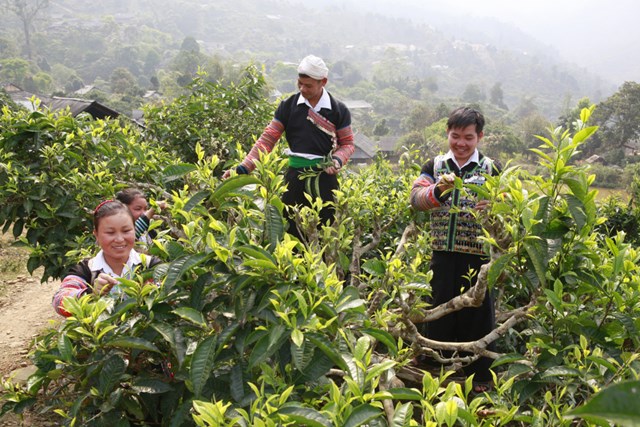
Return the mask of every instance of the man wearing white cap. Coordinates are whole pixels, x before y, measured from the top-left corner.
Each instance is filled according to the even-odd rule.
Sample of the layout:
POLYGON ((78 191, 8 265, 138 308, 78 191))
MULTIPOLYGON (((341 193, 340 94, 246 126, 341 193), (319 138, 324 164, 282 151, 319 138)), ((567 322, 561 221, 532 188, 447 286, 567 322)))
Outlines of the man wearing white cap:
MULTIPOLYGON (((271 152, 277 141, 285 134, 289 146, 285 151, 289 161, 289 168, 286 173, 285 178, 287 189, 281 200, 289 206, 310 204, 305 196, 305 187, 315 193, 315 188, 319 188, 319 194, 309 194, 314 199, 319 196, 324 201, 334 201, 333 191, 338 189, 337 174, 355 151, 350 112, 346 106, 331 95, 324 88, 328 80, 328 69, 323 60, 313 55, 309 55, 302 60, 298 67, 298 79, 297 84, 299 92, 280 103, 272 120, 243 161, 235 169, 238 174, 249 174, 255 167, 254 161, 258 159, 261 152, 271 152), (305 186, 305 180, 298 179, 299 175, 310 170, 318 172, 319 185, 305 186)), ((331 223, 334 217, 334 207, 328 205, 319 213, 322 224, 331 223)), ((289 217, 289 233, 301 237, 294 220, 289 217)), ((223 180, 230 175, 230 171, 226 171, 223 180)))

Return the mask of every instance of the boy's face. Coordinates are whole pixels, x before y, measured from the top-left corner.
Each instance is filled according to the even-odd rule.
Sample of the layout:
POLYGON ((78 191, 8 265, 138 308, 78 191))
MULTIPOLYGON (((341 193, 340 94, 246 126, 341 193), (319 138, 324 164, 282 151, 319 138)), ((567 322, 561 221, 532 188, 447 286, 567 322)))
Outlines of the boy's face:
POLYGON ((475 123, 463 128, 450 128, 447 132, 449 147, 459 165, 461 166, 468 161, 475 151, 479 142, 483 136, 483 132, 477 133, 475 123))

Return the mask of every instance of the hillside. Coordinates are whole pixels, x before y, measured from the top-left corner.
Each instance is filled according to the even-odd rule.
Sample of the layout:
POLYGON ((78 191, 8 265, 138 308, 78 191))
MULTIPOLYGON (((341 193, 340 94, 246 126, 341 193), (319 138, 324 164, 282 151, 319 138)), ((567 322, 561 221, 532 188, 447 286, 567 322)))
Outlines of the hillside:
MULTIPOLYGON (((76 72, 84 84, 108 81, 116 67, 126 67, 144 88, 150 86, 153 77, 176 57, 183 39, 190 36, 198 40, 202 53, 233 62, 255 61, 266 64, 268 73, 279 63, 295 62, 310 52, 324 57, 330 64, 345 63, 362 78, 397 87, 416 83, 414 98, 434 104, 443 100, 460 98, 468 85, 474 85, 486 98, 494 85, 501 84, 506 105, 512 109, 525 100, 532 100, 544 115, 551 119, 555 118, 569 105, 586 96, 596 103, 615 90, 613 86, 586 72, 560 63, 555 54, 520 32, 498 24, 485 26, 484 37, 477 26, 445 27, 413 19, 387 16, 375 12, 376 1, 368 8, 347 6, 347 2, 327 1, 312 8, 301 2, 281 0, 195 1, 105 1, 98 5, 72 0, 55 1, 41 13, 35 42, 39 62, 56 71, 56 63, 76 72)), ((14 16, 3 14, 2 37, 9 38, 20 30, 14 16)), ((354 82, 345 80, 342 84, 346 94, 354 82)), ((433 14, 434 24, 441 17, 433 14)))

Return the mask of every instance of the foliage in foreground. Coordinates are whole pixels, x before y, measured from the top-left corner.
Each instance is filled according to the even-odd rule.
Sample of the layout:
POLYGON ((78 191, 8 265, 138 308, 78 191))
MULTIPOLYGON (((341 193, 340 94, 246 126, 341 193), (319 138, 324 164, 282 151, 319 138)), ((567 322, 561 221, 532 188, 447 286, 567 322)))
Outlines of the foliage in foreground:
POLYGON ((74 260, 66 255, 71 250, 89 246, 87 240, 91 234, 92 226, 90 213, 99 201, 114 195, 116 191, 129 183, 160 183, 162 168, 171 162, 165 151, 140 140, 137 127, 109 120, 93 120, 87 116, 75 119, 69 113, 56 115, 49 112, 12 111, 5 107, 0 116, 0 222, 4 232, 11 230, 14 237, 21 240, 31 251, 27 266, 30 273, 39 267, 44 266, 42 281, 59 277, 74 260))
MULTIPOLYGON (((452 372, 423 374, 410 365, 412 357, 448 346, 427 342, 415 331, 415 323, 438 313, 420 301, 429 291, 428 253, 425 229, 429 221, 408 209, 408 191, 420 168, 408 154, 396 172, 384 161, 343 177, 336 226, 316 231, 317 214, 312 208, 298 211, 301 226, 309 232, 304 245, 285 234, 281 200, 283 162, 276 156, 265 156, 252 176, 237 176, 221 183, 213 174, 220 162, 195 145, 196 162, 165 169, 185 184, 172 190, 171 222, 179 225, 179 233, 162 233, 152 250, 167 262, 152 272, 157 287, 143 277, 123 283, 127 296, 121 300, 83 298, 66 302, 72 317, 37 340, 32 356, 38 369, 24 389, 6 382, 3 411, 19 412, 31 405, 58 413, 68 425, 219 425, 242 426, 297 425, 321 426, 490 425, 607 425, 603 418, 630 425, 639 419, 635 395, 618 391, 638 386, 640 300, 637 250, 619 235, 609 236, 596 230, 600 223, 588 170, 571 165, 571 159, 596 128, 585 126, 590 110, 583 110, 581 125, 574 136, 556 129, 535 151, 549 178, 534 176, 512 166, 477 192, 493 201, 491 212, 484 220, 492 260, 479 274, 479 286, 492 286, 498 294, 498 328, 481 342, 455 344, 454 349, 495 357, 496 389, 484 395, 471 394, 471 380, 453 380, 452 372), (498 339, 500 354, 487 354, 485 342, 498 339)), ((444 360, 452 370, 469 361, 467 356, 444 360)))

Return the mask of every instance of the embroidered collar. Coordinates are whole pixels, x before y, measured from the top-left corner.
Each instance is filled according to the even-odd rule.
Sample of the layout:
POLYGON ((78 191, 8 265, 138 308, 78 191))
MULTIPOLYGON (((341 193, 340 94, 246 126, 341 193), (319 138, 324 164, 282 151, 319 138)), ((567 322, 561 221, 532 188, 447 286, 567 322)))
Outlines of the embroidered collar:
POLYGON ((315 107, 312 107, 307 99, 300 94, 299 98, 296 105, 305 104, 317 112, 323 108, 331 110, 331 103, 329 95, 327 91, 323 87, 323 92, 318 102, 315 107))
POLYGON ((452 159, 458 167, 460 169, 464 168, 467 164, 474 163, 479 164, 479 151, 476 149, 472 155, 467 161, 464 165, 460 165, 455 158, 455 157, 450 149, 444 156, 445 161, 449 159, 452 159))
POLYGON ((130 274, 136 266, 141 264, 142 260, 139 253, 132 249, 129 255, 129 257, 123 269, 123 274, 120 276, 114 273, 112 269, 105 260, 103 250, 100 250, 94 258, 91 258, 88 264, 92 272, 103 272, 115 277, 125 277, 129 278, 130 274))

